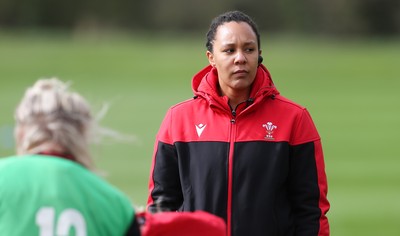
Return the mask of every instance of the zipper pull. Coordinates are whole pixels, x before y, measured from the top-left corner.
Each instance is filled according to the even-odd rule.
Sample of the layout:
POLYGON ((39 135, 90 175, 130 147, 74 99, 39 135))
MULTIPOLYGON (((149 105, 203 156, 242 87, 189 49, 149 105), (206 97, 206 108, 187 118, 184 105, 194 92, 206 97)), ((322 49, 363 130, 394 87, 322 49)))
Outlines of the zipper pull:
POLYGON ((230 122, 233 124, 235 123, 236 114, 236 110, 235 109, 231 111, 233 117, 230 122))

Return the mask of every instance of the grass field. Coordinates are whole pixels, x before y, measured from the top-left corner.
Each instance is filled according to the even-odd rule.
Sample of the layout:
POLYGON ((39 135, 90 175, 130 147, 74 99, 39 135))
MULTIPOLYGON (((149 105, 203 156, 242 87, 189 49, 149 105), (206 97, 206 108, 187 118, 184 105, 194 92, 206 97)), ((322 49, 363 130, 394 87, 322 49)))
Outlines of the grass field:
MULTIPOLYGON (((399 129, 400 121, 400 40, 364 40, 336 41, 328 39, 280 37, 265 35, 262 42, 264 62, 271 72, 276 85, 283 95, 307 107, 311 113, 322 137, 329 184, 328 196, 331 203, 329 215, 332 235, 350 236, 400 235, 400 168, 399 129)), ((155 134, 168 107, 180 101, 191 97, 191 76, 206 64, 203 36, 136 34, 114 37, 72 37, 64 35, 0 34, 0 156, 12 155, 14 146, 12 139, 13 111, 26 87, 41 77, 56 76, 73 82, 73 88, 85 95, 98 111, 104 102, 111 102, 111 108, 100 124, 127 134, 133 134, 139 139, 136 143, 119 142, 108 140, 102 145, 93 148, 99 168, 107 173, 107 179, 126 193, 136 206, 144 206, 146 201, 148 176, 155 134)))

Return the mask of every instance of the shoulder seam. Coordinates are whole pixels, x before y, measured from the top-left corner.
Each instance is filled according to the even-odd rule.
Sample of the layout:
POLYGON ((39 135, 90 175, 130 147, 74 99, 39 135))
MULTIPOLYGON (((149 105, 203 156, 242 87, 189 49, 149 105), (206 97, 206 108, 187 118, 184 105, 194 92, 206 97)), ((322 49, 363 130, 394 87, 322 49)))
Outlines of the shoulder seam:
POLYGON ((287 98, 280 95, 277 95, 275 98, 275 100, 279 100, 280 101, 294 106, 302 110, 306 110, 306 107, 303 106, 289 99, 287 99, 287 98))
POLYGON ((176 103, 176 104, 171 106, 170 109, 173 109, 174 108, 182 105, 193 101, 195 99, 192 98, 190 99, 188 99, 184 101, 182 101, 178 103, 176 103))

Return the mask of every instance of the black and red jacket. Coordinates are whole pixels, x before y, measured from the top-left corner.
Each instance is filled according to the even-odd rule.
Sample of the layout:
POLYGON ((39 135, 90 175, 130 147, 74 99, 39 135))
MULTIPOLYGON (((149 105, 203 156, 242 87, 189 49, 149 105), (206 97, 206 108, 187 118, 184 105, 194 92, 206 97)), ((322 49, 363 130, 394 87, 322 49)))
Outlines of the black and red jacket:
POLYGON ((289 235, 329 235, 329 227, 326 215, 330 205, 327 199, 327 183, 320 137, 308 112, 305 108, 281 96, 275 87, 266 68, 260 65, 248 100, 233 108, 229 107, 227 98, 219 96, 217 90, 218 76, 216 70, 209 66, 194 76, 192 84, 195 97, 171 107, 168 111, 157 134, 149 184, 148 210, 152 211, 157 208, 181 211, 205 210, 226 219, 228 236, 289 235))

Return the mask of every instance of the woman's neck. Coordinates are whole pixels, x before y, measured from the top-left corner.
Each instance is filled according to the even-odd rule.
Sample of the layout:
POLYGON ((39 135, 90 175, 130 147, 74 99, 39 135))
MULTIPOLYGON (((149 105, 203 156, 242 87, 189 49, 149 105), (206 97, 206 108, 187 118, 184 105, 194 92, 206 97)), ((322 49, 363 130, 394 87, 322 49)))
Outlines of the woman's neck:
POLYGON ((228 91, 222 91, 224 90, 220 89, 220 93, 222 96, 226 96, 228 98, 228 102, 231 108, 234 109, 235 109, 237 105, 249 99, 250 89, 248 89, 241 91, 230 89, 226 90, 228 91))
POLYGON ((32 148, 30 148, 25 152, 28 153, 33 154, 37 154, 53 156, 61 157, 67 159, 75 161, 75 157, 72 155, 66 150, 61 146, 52 142, 46 142, 32 148))

